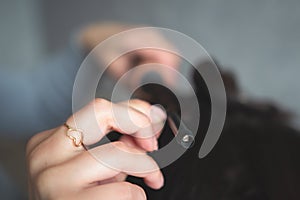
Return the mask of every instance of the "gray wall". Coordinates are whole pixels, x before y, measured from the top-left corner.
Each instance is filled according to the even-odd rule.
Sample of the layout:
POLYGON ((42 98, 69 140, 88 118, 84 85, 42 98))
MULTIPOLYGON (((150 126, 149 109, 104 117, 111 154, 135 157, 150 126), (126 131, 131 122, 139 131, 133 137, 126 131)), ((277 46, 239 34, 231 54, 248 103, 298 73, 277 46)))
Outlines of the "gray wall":
POLYGON ((0 0, 0 66, 5 67, 24 68, 31 67, 43 58, 46 43, 43 39, 43 31, 41 26, 40 8, 37 0, 0 0))
POLYGON ((294 0, 253 0, 249 1, 233 0, 220 1, 214 0, 191 0, 187 1, 173 0, 154 0, 150 1, 134 0, 129 1, 119 0, 104 1, 88 0, 83 1, 65 0, 47 0, 39 1, 40 6, 36 10, 37 5, 31 2, 35 0, 20 1, 14 0, 6 2, 16 2, 16 13, 8 12, 7 15, 15 19, 0 19, 13 22, 12 27, 4 26, 11 31, 22 30, 15 36, 23 38, 16 41, 9 41, 13 46, 12 50, 7 52, 8 58, 15 51, 21 41, 23 47, 18 50, 18 55, 14 57, 17 64, 21 60, 40 58, 44 54, 42 50, 36 50, 43 46, 47 53, 54 52, 68 43, 71 34, 83 25, 90 22, 101 20, 120 20, 166 27, 180 31, 194 38, 199 42, 222 64, 236 72, 246 94, 256 97, 273 99, 294 111, 300 112, 300 96, 299 89, 300 81, 298 77, 300 70, 300 1, 294 0), (42 22, 36 22, 34 15, 42 22), (36 38, 44 38, 44 40, 36 40, 36 38), (44 47, 43 42, 47 43, 44 47))

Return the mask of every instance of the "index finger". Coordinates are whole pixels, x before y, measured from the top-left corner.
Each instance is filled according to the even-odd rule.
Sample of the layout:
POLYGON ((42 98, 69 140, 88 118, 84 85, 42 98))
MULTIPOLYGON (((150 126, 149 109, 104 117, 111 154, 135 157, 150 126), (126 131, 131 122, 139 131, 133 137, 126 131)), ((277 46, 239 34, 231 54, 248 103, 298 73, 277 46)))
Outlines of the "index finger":
POLYGON ((115 104, 103 99, 97 99, 91 103, 68 119, 67 124, 73 127, 83 130, 84 137, 82 142, 87 145, 91 145, 96 143, 102 139, 106 134, 112 131, 117 131, 123 134, 127 134, 135 137, 140 138, 139 145, 147 151, 152 151, 156 149, 153 138, 155 135, 151 125, 152 123, 150 118, 146 115, 138 110, 126 105, 120 104, 115 104))

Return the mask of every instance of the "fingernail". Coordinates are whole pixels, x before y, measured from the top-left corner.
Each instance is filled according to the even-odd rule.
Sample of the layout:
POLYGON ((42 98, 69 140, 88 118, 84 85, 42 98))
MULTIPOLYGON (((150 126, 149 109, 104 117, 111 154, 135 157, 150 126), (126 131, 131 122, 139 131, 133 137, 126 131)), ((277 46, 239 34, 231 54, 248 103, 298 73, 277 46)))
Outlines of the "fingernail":
POLYGON ((150 116, 152 123, 156 123, 163 122, 165 121, 167 117, 166 113, 163 108, 162 106, 154 105, 152 105, 150 111, 150 116))

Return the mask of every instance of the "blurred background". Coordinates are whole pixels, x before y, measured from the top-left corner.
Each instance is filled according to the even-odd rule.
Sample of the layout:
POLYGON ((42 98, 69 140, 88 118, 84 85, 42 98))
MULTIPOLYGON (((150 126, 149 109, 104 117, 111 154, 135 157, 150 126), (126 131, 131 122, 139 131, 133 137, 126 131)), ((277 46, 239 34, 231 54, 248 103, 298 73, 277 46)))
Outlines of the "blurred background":
MULTIPOLYGON (((175 0, 154 0, 150 1, 142 0, 133 0, 126 2, 119 0, 87 0, 83 1, 67 0, 0 0, 0 68, 28 69, 39 66, 41 62, 50 57, 68 44, 74 34, 83 26, 93 22, 109 20, 120 21, 157 26, 173 29, 189 35, 196 40, 226 69, 231 69, 235 72, 245 94, 254 98, 267 99, 276 102, 286 109, 300 116, 300 94, 299 90, 300 82, 299 76, 300 68, 300 1, 296 0, 255 0, 251 1, 229 0, 225 1, 211 0, 189 0, 185 1, 175 0)), ((26 190, 24 181, 17 181, 22 191, 26 190)), ((296 117, 295 124, 299 126, 300 122, 296 117)), ((5 192, 6 188, 0 188, 0 193, 5 192)), ((15 180, 11 180, 8 184, 14 184, 15 180)), ((24 179, 24 174, 18 174, 24 179)), ((7 153, 1 155, 7 157, 7 153)))
POLYGON ((37 66, 39 62, 68 44, 72 35, 83 26, 92 22, 111 20, 145 24, 153 26, 159 26, 180 31, 197 40, 222 65, 235 71, 242 85, 244 92, 256 97, 271 99, 300 114, 299 72, 300 68, 300 2, 296 0, 289 0, 285 1, 275 0, 246 1, 232 0, 223 1, 213 0, 208 1, 196 0, 181 1, 177 0, 169 0, 163 1, 157 0, 147 1, 133 0, 128 3, 118 0, 105 1, 101 0, 87 0, 83 1, 65 0, 1 0, 0 9, 1 30, 0 35, 0 67, 18 67, 25 68, 37 66))

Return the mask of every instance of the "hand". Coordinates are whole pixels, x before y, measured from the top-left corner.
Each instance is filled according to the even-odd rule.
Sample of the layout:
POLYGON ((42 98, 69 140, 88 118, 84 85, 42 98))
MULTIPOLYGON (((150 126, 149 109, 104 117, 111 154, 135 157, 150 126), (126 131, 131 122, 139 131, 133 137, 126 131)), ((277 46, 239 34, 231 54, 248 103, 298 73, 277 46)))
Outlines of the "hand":
MULTIPOLYGON (((138 65, 145 64, 155 63, 167 66, 172 69, 178 69, 180 60, 178 56, 167 51, 155 49, 140 49, 141 45, 152 46, 170 50, 176 51, 174 46, 156 30, 145 30, 141 28, 134 31, 133 33, 126 35, 126 37, 119 37, 118 40, 111 39, 100 54, 96 54, 101 63, 111 63, 108 69, 109 74, 114 78, 118 80, 121 76, 129 70, 138 65), (131 52, 120 57, 120 52, 132 49, 139 49, 131 52), (119 58, 115 60, 118 56, 119 58)), ((80 43, 89 51, 91 50, 107 38, 113 35, 132 28, 137 28, 137 26, 115 23, 103 23, 101 24, 93 24, 83 29, 80 34, 80 43)), ((159 70, 149 66, 132 74, 132 82, 127 84, 133 87, 140 83, 145 74, 152 70, 156 72, 161 78, 163 82, 170 85, 174 85, 176 81, 176 74, 171 70, 159 66, 159 70)))
POLYGON ((87 151, 82 146, 76 147, 70 139, 66 136, 67 128, 63 126, 37 134, 28 142, 26 152, 28 164, 29 176, 29 191, 31 199, 117 199, 146 199, 145 191, 138 186, 125 181, 127 174, 143 178, 146 184, 153 189, 160 189, 163 185, 163 177, 161 172, 155 161, 144 152, 157 149, 157 138, 160 133, 167 115, 159 108, 140 100, 132 100, 116 104, 110 102, 102 99, 97 99, 76 113, 68 119, 66 123, 72 127, 80 127, 83 131, 83 143, 86 145, 91 145, 99 141, 108 133, 113 130, 124 134, 119 141, 106 144, 96 147, 87 151), (93 124, 93 119, 97 119, 97 124, 93 124), (117 112, 117 118, 114 117, 114 112, 117 112))

